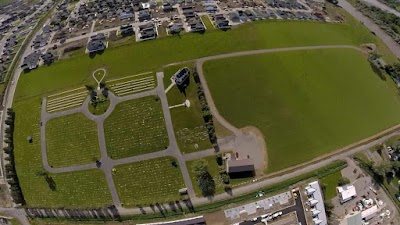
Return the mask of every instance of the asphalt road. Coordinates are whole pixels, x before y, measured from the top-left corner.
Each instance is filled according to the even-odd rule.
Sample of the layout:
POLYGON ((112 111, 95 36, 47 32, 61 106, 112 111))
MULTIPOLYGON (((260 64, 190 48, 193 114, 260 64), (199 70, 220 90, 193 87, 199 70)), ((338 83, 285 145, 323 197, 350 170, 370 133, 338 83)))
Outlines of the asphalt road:
POLYGON ((379 37, 392 52, 397 58, 400 58, 400 48, 399 44, 395 42, 392 38, 376 25, 372 20, 365 16, 345 0, 338 0, 339 2, 338 6, 340 6, 354 17, 359 21, 365 25, 370 31, 375 33, 375 35, 379 37))

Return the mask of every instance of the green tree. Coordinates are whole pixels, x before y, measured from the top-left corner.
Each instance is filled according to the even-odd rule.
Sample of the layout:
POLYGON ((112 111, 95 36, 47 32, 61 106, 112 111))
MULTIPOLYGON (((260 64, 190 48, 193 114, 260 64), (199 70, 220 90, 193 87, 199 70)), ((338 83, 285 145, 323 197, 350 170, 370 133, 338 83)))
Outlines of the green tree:
POLYGON ((195 173, 197 177, 199 177, 206 173, 208 173, 208 165, 206 161, 201 159, 202 160, 197 160, 192 164, 191 168, 193 173, 195 173))
POLYGON ((338 185, 341 186, 345 185, 350 183, 350 180, 348 178, 344 177, 340 177, 338 180, 338 185))
POLYGON ((392 169, 392 164, 388 161, 383 161, 377 164, 374 164, 373 168, 372 168, 374 173, 382 178, 384 178, 388 172, 389 173, 392 169))

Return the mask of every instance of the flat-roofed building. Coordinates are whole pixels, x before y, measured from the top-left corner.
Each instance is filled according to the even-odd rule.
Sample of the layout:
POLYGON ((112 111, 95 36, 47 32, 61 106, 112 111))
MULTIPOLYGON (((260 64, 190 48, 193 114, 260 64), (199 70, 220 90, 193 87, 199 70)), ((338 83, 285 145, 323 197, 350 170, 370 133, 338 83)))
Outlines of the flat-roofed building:
POLYGON ((357 195, 355 187, 352 185, 343 185, 345 186, 341 186, 337 187, 337 191, 339 199, 341 203, 344 203, 356 197, 357 195))

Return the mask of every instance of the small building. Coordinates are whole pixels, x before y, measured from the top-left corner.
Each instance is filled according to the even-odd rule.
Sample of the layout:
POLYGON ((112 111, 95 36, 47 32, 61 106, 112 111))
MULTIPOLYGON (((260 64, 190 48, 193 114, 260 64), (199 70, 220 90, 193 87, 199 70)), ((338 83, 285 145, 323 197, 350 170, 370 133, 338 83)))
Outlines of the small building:
POLYGON ((226 172, 231 176, 235 176, 237 175, 245 177, 250 176, 254 176, 255 171, 254 162, 252 159, 248 159, 246 158, 247 159, 235 160, 227 160, 226 163, 226 172))
POLYGON ((361 216, 364 221, 367 221, 371 219, 377 214, 378 210, 378 209, 377 205, 373 205, 372 207, 366 209, 361 212, 361 216))
POLYGON ((342 204, 356 197, 357 197, 357 195, 355 187, 352 185, 346 185, 338 187, 337 188, 337 192, 339 199, 342 204))
POLYGON ((180 69, 174 74, 173 78, 175 82, 178 86, 180 86, 186 82, 189 78, 190 74, 190 72, 189 68, 185 67, 180 69))
POLYGON ((23 63, 21 66, 22 69, 27 70, 31 70, 37 68, 39 64, 41 53, 39 52, 34 52, 28 55, 24 58, 23 63))

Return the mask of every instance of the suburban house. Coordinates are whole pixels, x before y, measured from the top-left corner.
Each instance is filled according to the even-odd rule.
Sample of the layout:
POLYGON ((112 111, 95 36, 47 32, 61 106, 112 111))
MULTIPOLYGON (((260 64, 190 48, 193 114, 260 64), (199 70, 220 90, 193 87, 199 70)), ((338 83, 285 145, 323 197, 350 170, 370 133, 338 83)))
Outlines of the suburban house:
POLYGON ((192 18, 196 16, 193 6, 182 6, 182 11, 185 17, 188 18, 192 18))
POLYGON ((123 12, 119 15, 119 19, 122 20, 130 20, 134 18, 134 14, 129 12, 130 13, 124 12, 123 12))
POLYGON ((180 69, 173 75, 174 82, 175 80, 176 85, 180 86, 186 82, 189 78, 190 74, 190 72, 189 68, 185 67, 180 69))
POLYGON ((239 16, 237 12, 230 12, 229 15, 228 14, 230 20, 235 23, 240 23, 241 21, 239 16))
POLYGON ((22 69, 26 70, 30 70, 34 69, 38 67, 41 55, 41 53, 37 51, 34 52, 30 54, 25 57, 24 56, 23 64, 21 66, 22 69))
POLYGON ((337 190, 338 195, 339 199, 342 204, 356 197, 357 197, 357 195, 355 187, 352 185, 343 185, 345 186, 340 186, 336 188, 337 190))
POLYGON ((325 211, 324 200, 322 191, 318 182, 319 181, 315 181, 310 183, 305 187, 306 193, 308 197, 308 203, 312 209, 308 212, 310 212, 313 219, 312 220, 315 225, 328 225, 327 217, 325 211))
POLYGON ((157 37, 157 33, 156 28, 153 23, 149 23, 145 25, 139 27, 139 32, 138 36, 141 41, 155 39, 157 37))
POLYGON ((252 159, 245 158, 247 159, 226 160, 226 171, 229 175, 231 177, 250 177, 255 175, 255 171, 254 162, 252 159))
POLYGON ((162 8, 164 12, 170 12, 174 10, 172 6, 169 2, 165 1, 163 1, 162 8))
POLYGON ((138 19, 141 23, 142 22, 146 20, 149 21, 147 20, 151 20, 152 16, 151 18, 151 14, 149 10, 142 10, 138 12, 138 19))
POLYGON ((88 53, 91 53, 103 51, 105 50, 107 46, 107 42, 106 42, 104 33, 98 33, 98 34, 91 37, 90 36, 90 40, 87 45, 87 49, 88 53))
POLYGON ((41 57, 44 63, 44 64, 48 65, 54 62, 55 58, 53 54, 50 52, 46 52, 48 53, 43 54, 41 57))
POLYGON ((184 29, 183 26, 184 25, 180 22, 178 22, 174 23, 176 22, 169 24, 168 27, 169 31, 171 34, 175 34, 178 33, 184 29))
POLYGON ((245 10, 244 14, 246 14, 246 15, 249 19, 253 21, 256 20, 256 16, 255 16, 254 12, 253 12, 249 10, 245 10))
POLYGON ((227 29, 231 28, 231 27, 228 20, 227 20, 223 14, 216 14, 218 15, 214 15, 213 20, 215 21, 216 27, 218 27, 220 29, 227 29))
POLYGON ((122 36, 127 35, 135 33, 134 32, 133 26, 129 24, 125 25, 120 26, 120 32, 122 36))
POLYGON ((190 28, 191 32, 200 32, 205 31, 205 29, 204 25, 199 17, 193 17, 195 18, 191 18, 188 20, 188 24, 190 28))

